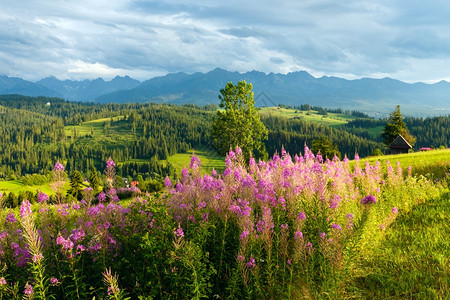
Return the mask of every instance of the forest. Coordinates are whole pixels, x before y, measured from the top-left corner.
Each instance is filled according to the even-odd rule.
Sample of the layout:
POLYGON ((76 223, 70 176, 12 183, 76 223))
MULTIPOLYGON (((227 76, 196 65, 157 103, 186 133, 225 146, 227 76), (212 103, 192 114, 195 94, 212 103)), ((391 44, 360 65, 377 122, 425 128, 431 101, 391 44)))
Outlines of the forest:
MULTIPOLYGON (((111 157, 118 163, 116 172, 119 176, 135 178, 139 175, 148 178, 160 180, 166 176, 177 177, 175 169, 166 159, 177 153, 184 153, 200 147, 211 147, 211 117, 217 109, 216 105, 199 106, 195 105, 154 104, 99 104, 70 102, 56 98, 8 95, 0 97, 0 180, 12 179, 35 173, 43 175, 48 174, 57 160, 64 163, 69 174, 76 170, 88 177, 93 170, 102 170, 107 159, 111 157)), ((355 118, 344 126, 334 127, 317 124, 298 119, 272 115, 263 115, 261 119, 270 132, 266 145, 268 153, 272 155, 283 147, 289 153, 296 154, 301 152, 305 144, 310 145, 315 140, 325 137, 337 146, 342 156, 353 158, 356 153, 361 157, 369 156, 377 149, 384 149, 380 136, 369 134, 368 129, 383 126, 387 121, 372 119, 362 113, 346 111, 355 118)), ((419 118, 406 117, 405 121, 412 134, 417 137, 416 148, 426 147, 450 146, 450 130, 449 117, 419 118)), ((344 113, 342 110, 320 108, 305 104, 294 108, 304 110, 315 110, 322 115, 332 112, 344 113)))

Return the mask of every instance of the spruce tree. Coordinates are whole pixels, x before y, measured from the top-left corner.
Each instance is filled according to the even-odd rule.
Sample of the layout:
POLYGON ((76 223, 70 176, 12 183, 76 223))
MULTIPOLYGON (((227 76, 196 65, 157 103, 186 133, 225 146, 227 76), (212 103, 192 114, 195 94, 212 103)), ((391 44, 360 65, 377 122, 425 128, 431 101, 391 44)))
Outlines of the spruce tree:
POLYGON ((402 135, 406 140, 407 142, 413 146, 415 144, 416 140, 409 132, 403 119, 402 115, 400 111, 400 105, 397 105, 393 112, 391 112, 388 122, 386 125, 382 134, 383 142, 387 145, 391 144, 395 139, 398 135, 402 135))
POLYGON ((91 171, 90 180, 90 185, 91 187, 94 191, 95 192, 97 191, 100 185, 100 182, 97 171, 94 167, 91 171))
POLYGON ((83 180, 81 173, 79 171, 75 170, 72 174, 72 175, 70 179, 70 188, 68 192, 68 194, 70 194, 80 200, 81 199, 81 195, 83 180))
POLYGON ((341 158, 341 154, 336 144, 334 144, 324 136, 319 137, 321 138, 312 141, 312 152, 317 155, 319 151, 322 156, 322 157, 327 158, 331 160, 336 156, 340 159, 341 158))

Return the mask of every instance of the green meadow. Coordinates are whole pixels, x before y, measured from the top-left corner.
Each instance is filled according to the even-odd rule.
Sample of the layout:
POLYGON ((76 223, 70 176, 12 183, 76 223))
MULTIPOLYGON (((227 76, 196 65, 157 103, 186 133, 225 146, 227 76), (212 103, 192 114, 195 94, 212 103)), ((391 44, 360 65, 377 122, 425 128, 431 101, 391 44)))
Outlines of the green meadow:
POLYGON ((189 168, 190 161, 193 153, 199 158, 202 164, 201 170, 203 174, 209 173, 210 174, 213 168, 220 173, 222 171, 225 169, 224 158, 219 155, 212 149, 204 147, 203 148, 193 149, 192 151, 185 153, 180 153, 170 156, 167 161, 173 165, 179 174, 183 168, 189 168))
MULTIPOLYGON (((50 184, 40 185, 25 185, 22 180, 12 180, 10 181, 0 181, 0 192, 3 194, 12 192, 13 193, 17 194, 21 192, 25 192, 29 191, 35 194, 36 192, 40 191, 47 194, 47 195, 51 195, 55 194, 55 191, 51 188, 50 184)), ((69 188, 69 182, 67 181, 64 186, 62 190, 68 190, 69 188)))
MULTIPOLYGON (((431 178, 444 178, 450 174, 450 150, 447 149, 435 150, 396 155, 390 155, 371 157, 361 159, 361 166, 367 161, 372 165, 377 161, 379 161, 383 167, 388 160, 395 169, 397 161, 398 161, 406 173, 407 167, 411 166, 412 176, 422 175, 431 178)), ((354 165, 354 162, 350 163, 354 165)))
POLYGON ((327 116, 321 115, 316 111, 312 110, 308 111, 304 111, 279 107, 263 107, 259 109, 261 114, 271 114, 277 116, 281 116, 289 118, 295 118, 300 119, 305 121, 324 125, 334 127, 339 127, 346 124, 349 121, 355 119, 355 117, 349 115, 334 113, 329 112, 327 116))
POLYGON ((82 124, 76 125, 66 126, 64 128, 66 136, 71 137, 75 133, 77 137, 87 136, 91 135, 95 137, 98 137, 105 134, 105 124, 112 120, 115 122, 124 119, 124 116, 117 116, 119 117, 97 119, 81 123, 82 124))

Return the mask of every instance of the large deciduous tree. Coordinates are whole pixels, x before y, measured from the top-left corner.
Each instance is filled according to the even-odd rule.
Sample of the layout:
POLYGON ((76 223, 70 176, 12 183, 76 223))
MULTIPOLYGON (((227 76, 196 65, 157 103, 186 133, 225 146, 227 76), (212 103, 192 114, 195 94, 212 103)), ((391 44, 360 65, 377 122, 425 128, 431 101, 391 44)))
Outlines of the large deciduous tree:
POLYGON ((219 98, 221 101, 217 113, 213 118, 212 133, 213 145, 221 155, 225 155, 230 148, 234 149, 237 145, 241 148, 246 159, 252 156, 267 159, 267 153, 263 141, 268 139, 268 130, 262 122, 255 106, 254 97, 251 83, 247 84, 244 80, 235 85, 230 81, 220 92, 219 98))
POLYGON ((416 138, 412 136, 407 128, 400 111, 400 105, 397 105, 393 112, 391 112, 388 122, 386 125, 382 134, 383 142, 387 145, 391 144, 395 139, 398 135, 402 135, 406 139, 410 145, 414 145, 416 141, 416 138))

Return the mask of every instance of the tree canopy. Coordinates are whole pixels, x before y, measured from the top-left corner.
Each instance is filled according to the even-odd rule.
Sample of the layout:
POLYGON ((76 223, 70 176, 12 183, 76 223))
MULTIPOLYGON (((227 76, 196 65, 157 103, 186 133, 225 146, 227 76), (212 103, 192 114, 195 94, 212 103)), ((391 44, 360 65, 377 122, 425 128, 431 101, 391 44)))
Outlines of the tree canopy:
POLYGON ((336 156, 340 159, 341 158, 341 154, 339 150, 337 145, 333 143, 324 136, 319 137, 321 138, 312 141, 312 152, 317 155, 319 153, 325 158, 327 158, 331 160, 336 156))
POLYGON ((387 145, 391 144, 398 135, 402 135, 408 142, 409 144, 414 145, 416 140, 410 133, 403 119, 402 115, 400 111, 400 105, 397 105, 393 112, 391 112, 390 116, 382 134, 383 142, 387 145))
POLYGON ((255 106, 254 97, 253 88, 251 83, 247 84, 244 80, 235 85, 231 82, 227 83, 224 89, 221 89, 219 97, 221 110, 218 110, 213 119, 212 131, 213 145, 217 150, 219 154, 224 155, 231 148, 240 147, 247 159, 251 156, 266 158, 267 154, 263 141, 268 139, 268 130, 262 122, 255 106))

